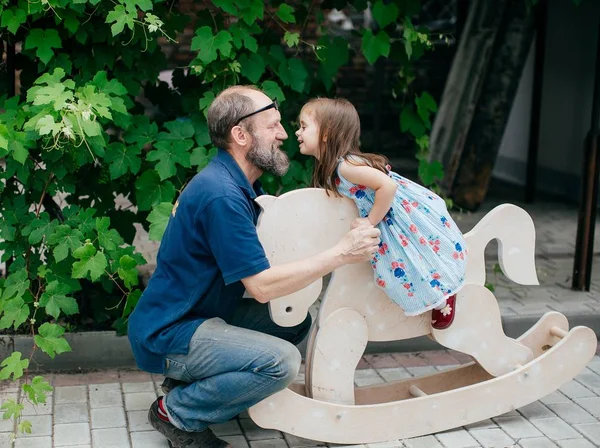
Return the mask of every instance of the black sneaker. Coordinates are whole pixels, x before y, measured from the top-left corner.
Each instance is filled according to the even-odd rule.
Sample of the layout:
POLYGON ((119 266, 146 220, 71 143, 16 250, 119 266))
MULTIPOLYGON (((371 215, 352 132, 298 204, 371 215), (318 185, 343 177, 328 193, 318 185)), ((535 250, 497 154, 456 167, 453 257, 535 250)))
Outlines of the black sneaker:
POLYGON ((185 385, 190 384, 183 381, 177 380, 168 377, 167 376, 161 385, 161 389, 165 395, 168 394, 171 390, 180 385, 185 385))
POLYGON ((208 428, 200 432, 187 432, 177 428, 169 422, 162 420, 158 414, 158 398, 152 405, 149 411, 148 418, 150 425, 166 437, 171 448, 231 448, 231 445, 215 436, 213 432, 208 428))

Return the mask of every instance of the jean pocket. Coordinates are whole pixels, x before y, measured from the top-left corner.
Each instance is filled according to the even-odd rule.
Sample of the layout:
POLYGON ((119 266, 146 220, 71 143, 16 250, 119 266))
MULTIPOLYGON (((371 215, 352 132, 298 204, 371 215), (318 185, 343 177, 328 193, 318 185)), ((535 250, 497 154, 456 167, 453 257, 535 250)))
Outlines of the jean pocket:
POLYGON ((194 381, 194 379, 189 373, 185 364, 167 357, 165 360, 165 370, 164 375, 170 378, 190 383, 194 381))

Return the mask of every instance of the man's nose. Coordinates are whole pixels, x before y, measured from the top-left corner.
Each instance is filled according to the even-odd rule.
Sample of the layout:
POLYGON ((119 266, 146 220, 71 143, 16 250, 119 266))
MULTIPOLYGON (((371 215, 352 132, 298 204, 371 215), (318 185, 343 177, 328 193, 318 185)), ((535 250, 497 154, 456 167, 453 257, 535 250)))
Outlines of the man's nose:
POLYGON ((284 140, 288 138, 288 135, 285 130, 283 126, 280 123, 279 127, 280 127, 277 138, 281 140, 284 140))

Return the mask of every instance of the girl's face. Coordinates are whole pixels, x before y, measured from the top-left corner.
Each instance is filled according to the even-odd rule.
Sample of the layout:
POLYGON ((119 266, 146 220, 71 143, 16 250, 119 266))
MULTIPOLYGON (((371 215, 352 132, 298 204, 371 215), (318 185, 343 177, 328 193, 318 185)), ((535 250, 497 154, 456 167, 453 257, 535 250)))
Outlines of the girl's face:
POLYGON ((302 154, 312 156, 318 159, 319 157, 319 127, 311 115, 303 111, 300 116, 300 127, 295 134, 297 137, 299 144, 299 149, 302 154))

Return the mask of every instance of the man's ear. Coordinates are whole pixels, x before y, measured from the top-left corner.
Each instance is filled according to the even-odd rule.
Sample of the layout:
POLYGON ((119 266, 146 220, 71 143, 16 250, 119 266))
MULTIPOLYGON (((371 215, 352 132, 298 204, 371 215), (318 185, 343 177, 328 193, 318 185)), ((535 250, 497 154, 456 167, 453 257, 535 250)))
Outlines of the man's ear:
POLYGON ((245 146, 249 143, 250 137, 248 133, 244 131, 242 127, 238 125, 233 127, 230 132, 232 142, 234 142, 240 146, 245 146))

